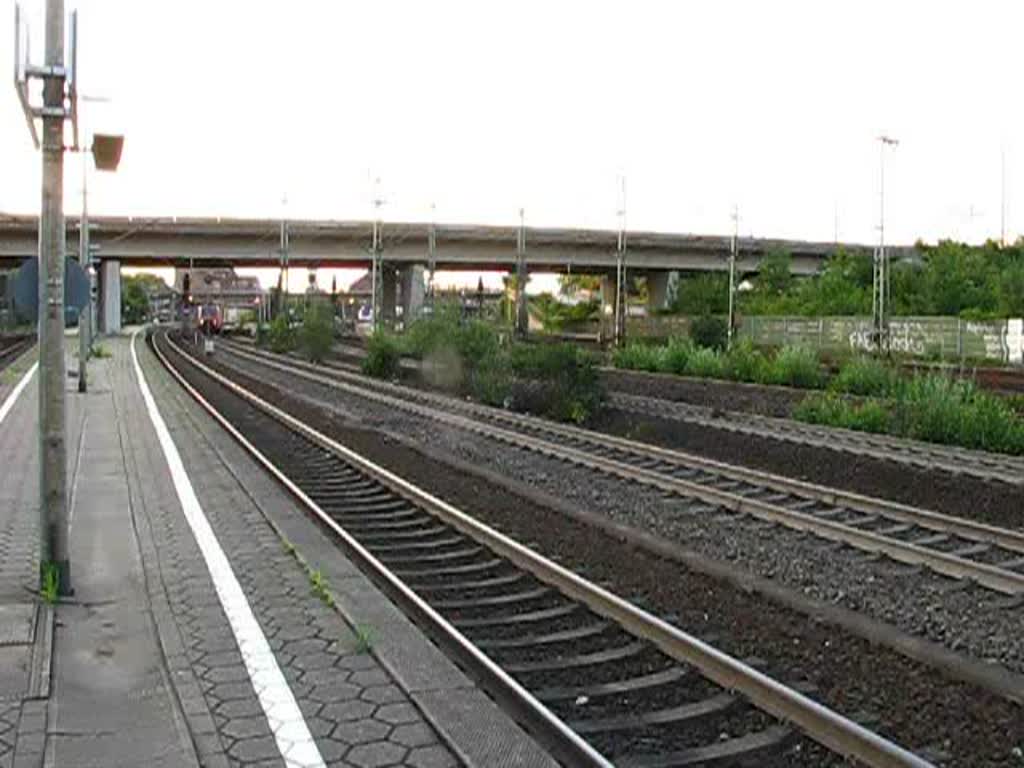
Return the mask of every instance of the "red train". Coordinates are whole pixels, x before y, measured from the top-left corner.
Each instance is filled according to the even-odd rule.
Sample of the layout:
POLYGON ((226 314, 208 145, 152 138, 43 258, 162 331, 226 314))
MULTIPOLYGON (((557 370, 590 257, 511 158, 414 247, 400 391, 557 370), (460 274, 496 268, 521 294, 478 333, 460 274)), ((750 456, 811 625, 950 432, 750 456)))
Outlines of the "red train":
POLYGON ((220 334, 223 328, 223 315, 220 305, 209 303, 197 306, 197 324, 200 331, 206 335, 216 335, 220 334))

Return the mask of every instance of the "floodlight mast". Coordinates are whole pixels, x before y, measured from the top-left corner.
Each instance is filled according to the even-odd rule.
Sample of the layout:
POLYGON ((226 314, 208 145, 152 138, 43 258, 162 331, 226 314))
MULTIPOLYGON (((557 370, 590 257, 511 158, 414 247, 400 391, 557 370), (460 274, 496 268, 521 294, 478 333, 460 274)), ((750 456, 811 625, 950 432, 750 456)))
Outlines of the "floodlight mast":
POLYGON ((886 135, 880 135, 877 140, 879 141, 880 199, 879 244, 875 253, 873 283, 873 320, 876 351, 880 353, 889 353, 889 320, 890 276, 889 261, 885 246, 885 147, 894 147, 900 144, 898 140, 886 135))

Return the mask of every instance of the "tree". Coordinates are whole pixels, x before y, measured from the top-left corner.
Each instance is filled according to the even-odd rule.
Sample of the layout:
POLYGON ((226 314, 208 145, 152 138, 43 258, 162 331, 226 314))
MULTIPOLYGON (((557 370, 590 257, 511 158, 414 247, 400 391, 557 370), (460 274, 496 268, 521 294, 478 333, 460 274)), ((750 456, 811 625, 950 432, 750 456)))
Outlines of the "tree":
POLYGON ((561 295, 570 296, 585 291, 593 293, 600 291, 601 287, 601 277, 596 275, 569 274, 559 275, 559 291, 561 295))
POLYGON ((781 249, 772 249, 762 259, 759 266, 759 274, 756 282, 757 290, 767 295, 780 296, 786 293, 794 281, 791 269, 792 257, 788 251, 781 249))
POLYGON ((121 304, 121 313, 125 324, 138 324, 143 322, 148 318, 150 305, 149 299, 150 293, 159 288, 167 289, 166 284, 158 277, 154 275, 141 274, 139 275, 125 276, 122 281, 121 304))
POLYGON ((728 307, 729 277, 724 273, 703 273, 681 279, 678 284, 672 308, 677 313, 693 316, 711 314, 727 314, 728 307))

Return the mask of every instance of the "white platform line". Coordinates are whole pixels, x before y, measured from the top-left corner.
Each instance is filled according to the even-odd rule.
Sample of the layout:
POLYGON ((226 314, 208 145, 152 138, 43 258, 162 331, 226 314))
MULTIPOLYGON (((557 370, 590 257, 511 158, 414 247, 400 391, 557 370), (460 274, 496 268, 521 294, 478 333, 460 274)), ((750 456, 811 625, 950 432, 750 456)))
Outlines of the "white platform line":
POLYGON ((0 407, 0 423, 2 423, 9 412, 13 408, 14 404, 38 368, 38 361, 36 361, 24 375, 0 407))
POLYGON ((291 690, 255 617, 240 585, 200 505, 176 447, 147 384, 138 361, 135 346, 138 330, 131 338, 131 355, 140 390, 168 465, 181 506, 201 551, 241 653, 247 670, 283 759, 289 768, 321 768, 325 765, 291 690))

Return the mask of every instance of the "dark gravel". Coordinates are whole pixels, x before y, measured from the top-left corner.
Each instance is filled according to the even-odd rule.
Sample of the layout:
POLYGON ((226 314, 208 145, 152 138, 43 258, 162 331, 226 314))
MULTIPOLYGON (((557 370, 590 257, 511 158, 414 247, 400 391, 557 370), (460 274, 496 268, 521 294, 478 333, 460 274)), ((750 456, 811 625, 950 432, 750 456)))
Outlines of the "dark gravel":
POLYGON ((755 572, 767 573, 812 595, 857 607, 900 626, 970 652, 989 650, 1020 668, 1019 611, 995 612, 985 605, 990 596, 974 588, 950 588, 950 582, 840 548, 832 548, 787 530, 756 525, 734 516, 688 518, 677 500, 525 453, 495 446, 454 430, 291 380, 286 391, 311 393, 334 404, 330 410, 290 396, 270 384, 275 374, 260 368, 258 380, 242 375, 242 382, 329 431, 356 450, 463 509, 525 541, 739 657, 759 657, 768 672, 788 682, 811 681, 820 700, 848 714, 875 722, 874 728, 948 766, 1021 766, 1024 762, 1014 751, 1024 747, 1024 718, 1020 707, 972 685, 946 679, 937 671, 836 628, 663 559, 481 480, 454 472, 444 460, 449 453, 476 462, 578 505, 662 535, 755 572), (387 436, 390 430, 423 444, 423 452, 387 436))
POLYGON ((671 419, 661 419, 615 409, 608 409, 589 427, 616 435, 702 455, 709 458, 768 471, 778 474, 912 505, 1003 527, 1024 528, 1024 485, 1016 485, 914 466, 872 457, 715 428, 671 419))
POLYGON ((603 369, 601 375, 609 390, 631 394, 700 404, 719 409, 754 413, 776 417, 789 417, 797 404, 807 395, 807 391, 786 387, 761 385, 661 374, 651 374, 610 369, 603 369))

